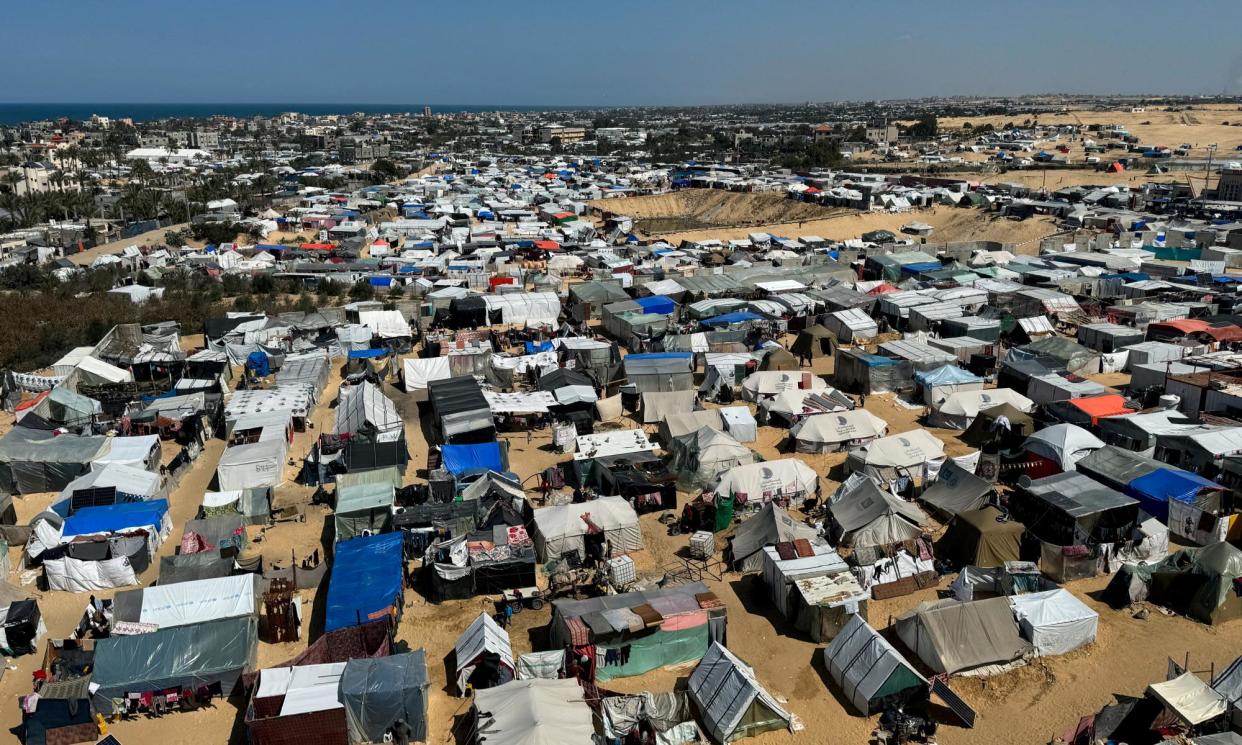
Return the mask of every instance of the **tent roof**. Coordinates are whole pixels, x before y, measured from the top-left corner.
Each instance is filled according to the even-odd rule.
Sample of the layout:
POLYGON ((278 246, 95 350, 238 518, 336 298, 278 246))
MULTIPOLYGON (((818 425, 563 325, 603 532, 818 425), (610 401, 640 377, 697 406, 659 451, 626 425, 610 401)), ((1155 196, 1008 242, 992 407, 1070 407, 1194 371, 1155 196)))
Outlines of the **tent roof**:
POLYGON ((897 618, 898 633, 907 646, 922 652, 926 650, 935 656, 932 660, 924 658, 924 662, 939 672, 954 673, 986 665, 1011 662, 1030 650, 1030 645, 1021 638, 1007 598, 998 597, 970 602, 950 600, 924 602, 897 618))
POLYGON ((929 432, 920 429, 889 436, 875 440, 860 448, 865 454, 865 463, 872 466, 889 467, 911 467, 944 456, 944 443, 929 432))
POLYGON ((325 631, 333 631, 360 623, 388 617, 389 611, 402 593, 403 569, 403 532, 357 537, 337 544, 328 587, 325 631))
POLYGON ((774 502, 769 502, 762 507, 758 513, 741 523, 737 528, 731 541, 733 557, 735 561, 739 561, 762 549, 766 545, 792 541, 802 537, 816 543, 820 541, 817 530, 795 520, 774 502))
POLYGON ((257 640, 257 616, 246 616, 160 629, 150 633, 134 635, 116 635, 96 641, 92 683, 99 685, 99 694, 107 698, 120 696, 129 691, 146 691, 200 684, 213 680, 223 680, 253 667, 257 640))
POLYGON ((514 658, 508 633, 497 624, 488 613, 480 613, 455 643, 456 662, 458 675, 464 667, 473 664, 477 657, 484 652, 491 652, 499 655, 509 668, 514 669, 514 658))
POLYGON ((921 494, 920 499, 941 511, 950 515, 957 515, 969 510, 974 510, 982 506, 993 489, 990 483, 959 466, 954 460, 948 460, 941 469, 937 479, 930 487, 921 494))
POLYGON ((1147 693, 1161 702, 1168 709, 1192 726, 1198 725, 1225 714, 1227 710, 1227 703, 1222 695, 1214 690, 1191 672, 1187 672, 1175 678, 1161 683, 1154 683, 1148 686, 1147 693))
POLYGON ((584 693, 575 679, 561 679, 555 680, 532 679, 512 681, 499 686, 477 690, 475 694, 475 707, 490 741, 494 736, 508 745, 592 745, 595 732, 592 709, 584 702, 584 693))
POLYGON ((1032 481, 1026 488, 1027 492, 1075 519, 1117 508, 1138 504, 1137 501, 1103 485, 1084 475, 1073 472, 1064 472, 1032 481))
POLYGON ((717 742, 727 742, 749 711, 752 704, 757 700, 775 716, 789 724, 793 718, 770 693, 758 682, 753 669, 718 642, 713 642, 690 677, 689 684, 690 694, 698 707, 707 729, 717 742))
POLYGON ((1106 444, 1090 432, 1076 425, 1064 423, 1044 428, 1032 434, 1023 443, 1024 449, 1057 462, 1065 470, 1072 470, 1080 458, 1086 455, 1086 451, 1101 448, 1106 444))
POLYGON ((824 661, 830 675, 857 710, 864 714, 870 714, 869 702, 880 692, 887 695, 897 692, 886 685, 895 672, 903 671, 911 684, 926 685, 926 679, 878 632, 859 615, 853 614, 824 650, 824 661))
POLYGON ((879 488, 872 479, 868 478, 863 480, 853 489, 841 495, 832 503, 831 510, 834 519, 847 532, 855 531, 886 515, 901 515, 916 525, 928 523, 928 517, 917 505, 902 500, 879 488))
POLYGON ((469 445, 457 445, 447 444, 441 446, 442 467, 455 476, 471 471, 480 470, 488 470, 500 472, 506 471, 503 456, 503 451, 499 442, 495 441, 469 445))

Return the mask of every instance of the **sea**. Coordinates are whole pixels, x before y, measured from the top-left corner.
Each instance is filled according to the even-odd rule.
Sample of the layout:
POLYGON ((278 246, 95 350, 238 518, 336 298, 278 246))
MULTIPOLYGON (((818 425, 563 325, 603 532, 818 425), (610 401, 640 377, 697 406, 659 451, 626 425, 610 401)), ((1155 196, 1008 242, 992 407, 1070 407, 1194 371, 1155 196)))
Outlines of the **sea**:
MULTIPOLYGON (((295 103, 0 103, 0 124, 15 124, 34 121, 53 120, 65 117, 79 121, 88 120, 92 114, 113 119, 130 118, 137 122, 150 121, 168 118, 203 118, 215 115, 223 115, 245 118, 261 116, 266 117, 292 111, 312 115, 349 114, 360 112, 372 114, 397 113, 422 113, 425 104, 295 103)), ((508 112, 563 111, 585 110, 593 107, 575 106, 454 105, 431 105, 432 111, 440 113, 485 112, 497 111, 508 112)))

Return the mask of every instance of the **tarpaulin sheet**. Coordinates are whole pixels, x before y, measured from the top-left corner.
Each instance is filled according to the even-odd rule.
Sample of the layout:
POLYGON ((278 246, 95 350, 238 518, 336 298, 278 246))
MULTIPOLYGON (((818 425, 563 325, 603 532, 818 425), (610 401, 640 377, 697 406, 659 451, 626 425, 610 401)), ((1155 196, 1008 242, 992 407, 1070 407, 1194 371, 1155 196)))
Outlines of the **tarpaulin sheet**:
POLYGON ((657 295, 643 297, 637 298, 633 301, 643 308, 643 312, 651 314, 669 315, 675 312, 676 307, 676 303, 668 297, 657 295))
POLYGON ((96 700, 116 698, 128 692, 144 692, 176 687, 195 687, 220 682, 225 696, 230 693, 243 672, 253 667, 257 640, 257 616, 214 621, 160 630, 145 634, 105 638, 96 642, 92 683, 99 685, 96 700))
POLYGON ((65 520, 62 540, 72 536, 104 534, 130 529, 152 526, 158 531, 162 526, 169 507, 167 500, 160 499, 141 502, 124 503, 98 507, 84 507, 65 520))
POLYGON ((370 621, 385 618, 402 595, 403 561, 403 532, 357 538, 338 544, 329 582, 325 628, 328 632, 370 621))
POLYGON ((244 575, 153 586, 142 590, 142 600, 139 621, 145 624, 154 624, 162 628, 190 625, 207 621, 251 615, 256 613, 255 588, 255 575, 244 575))
POLYGON ((66 556, 58 559, 44 561, 43 566, 49 589, 55 591, 78 592, 99 591, 113 588, 138 584, 138 579, 128 558, 124 556, 97 561, 83 561, 66 556))
POLYGON ((412 741, 418 742, 427 740, 427 695, 429 684, 425 652, 421 648, 412 652, 373 659, 351 659, 346 664, 339 688, 340 701, 344 705, 351 742, 382 742, 389 727, 398 720, 404 721, 410 728, 412 741))
POLYGON ((1132 480, 1126 490, 1128 494, 1138 499, 1143 510, 1152 516, 1163 521, 1167 521, 1169 510, 1169 501, 1174 500, 1188 504, 1195 504, 1200 491, 1205 488, 1214 490, 1223 489, 1219 485, 1192 472, 1162 468, 1132 480))
POLYGON ((441 447, 442 467, 455 476, 473 470, 487 470, 502 472, 506 470, 500 445, 497 441, 472 445, 456 445, 446 444, 441 447))

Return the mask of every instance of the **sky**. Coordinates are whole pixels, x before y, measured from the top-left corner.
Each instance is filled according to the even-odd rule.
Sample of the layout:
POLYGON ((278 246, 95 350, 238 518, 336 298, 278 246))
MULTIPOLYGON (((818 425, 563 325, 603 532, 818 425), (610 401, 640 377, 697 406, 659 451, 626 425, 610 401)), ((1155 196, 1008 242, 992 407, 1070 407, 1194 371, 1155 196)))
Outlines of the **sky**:
POLYGON ((910 98, 940 95, 1014 95, 1049 92, 1092 93, 1242 93, 1242 3, 1237 0, 1106 0, 1102 2, 929 0, 525 0, 373 0, 364 3, 335 0, 215 0, 209 3, 132 0, 7 0, 0 29, 0 102, 265 103, 483 104, 549 106, 693 105, 910 98))

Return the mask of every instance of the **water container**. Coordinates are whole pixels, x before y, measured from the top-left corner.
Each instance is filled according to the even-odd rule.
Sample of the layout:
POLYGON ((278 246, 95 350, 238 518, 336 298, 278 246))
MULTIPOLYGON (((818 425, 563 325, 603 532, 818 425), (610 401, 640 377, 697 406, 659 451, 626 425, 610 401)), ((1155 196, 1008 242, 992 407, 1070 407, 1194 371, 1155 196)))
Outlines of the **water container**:
POLYGON ((1177 409, 1181 401, 1180 396, 1169 394, 1159 396, 1159 408, 1167 411, 1177 409))

